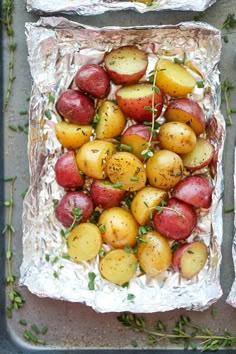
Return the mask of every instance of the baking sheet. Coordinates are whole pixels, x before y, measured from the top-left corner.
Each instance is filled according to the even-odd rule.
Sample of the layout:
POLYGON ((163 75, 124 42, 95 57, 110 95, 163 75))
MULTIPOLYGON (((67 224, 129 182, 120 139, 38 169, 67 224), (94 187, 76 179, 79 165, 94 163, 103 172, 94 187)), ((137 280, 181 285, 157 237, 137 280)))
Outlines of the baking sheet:
MULTIPOLYGON (((144 336, 131 332, 119 324, 114 313, 101 314, 95 312, 86 305, 71 303, 34 296, 25 288, 20 289, 25 301, 25 305, 21 311, 14 313, 13 319, 8 319, 5 315, 4 310, 5 296, 2 288, 1 297, 0 342, 1 354, 18 353, 54 353, 66 351, 66 353, 99 353, 151 353, 164 352, 177 354, 182 347, 174 343, 158 344, 154 347, 147 344, 144 336), (24 328, 18 323, 21 318, 25 318, 29 325, 33 323, 39 324, 47 324, 49 328, 47 335, 45 336, 46 344, 43 348, 26 342, 22 338, 24 328), (137 340, 137 349, 132 344, 133 340, 137 340)), ((14 9, 17 20, 14 24, 17 53, 15 62, 16 68, 16 77, 13 88, 13 93, 8 111, 4 115, 4 142, 4 171, 1 170, 2 175, 17 175, 15 190, 14 224, 16 231, 13 242, 14 255, 13 260, 13 272, 19 279, 19 266, 22 260, 22 251, 21 247, 22 227, 21 221, 22 209, 22 200, 21 193, 29 185, 29 179, 27 155, 27 135, 16 134, 8 129, 8 124, 24 123, 27 117, 19 116, 19 110, 27 107, 27 98, 30 92, 31 85, 24 31, 24 22, 37 21, 37 16, 27 14, 21 2, 16 2, 14 9)), ((223 296, 209 309, 199 313, 195 311, 176 310, 163 313, 146 314, 145 318, 149 326, 155 325, 157 320, 161 320, 170 328, 179 318, 180 314, 186 315, 199 324, 222 334, 225 329, 235 334, 236 322, 235 309, 226 303, 226 299, 230 291, 234 278, 234 270, 231 254, 234 231, 233 224, 234 220, 233 213, 223 214, 224 220, 224 240, 222 247, 221 283, 223 288, 223 296), (213 309, 216 315, 212 316, 213 309)), ((134 26, 138 23, 140 25, 172 24, 193 19, 194 13, 171 12, 165 13, 149 13, 144 16, 132 11, 123 11, 121 15, 108 13, 100 16, 85 17, 75 17, 74 20, 90 25, 113 25, 134 26)), ((235 124, 227 130, 224 154, 225 187, 224 206, 233 205, 233 155, 236 135, 235 124)), ((223 43, 222 57, 220 62, 221 80, 228 78, 234 82, 236 81, 235 58, 236 37, 233 33, 229 38, 229 44, 223 43)), ((204 20, 219 28, 228 14, 235 12, 235 0, 220 0, 205 13, 204 20)), ((4 35, 4 89, 7 83, 8 61, 8 51, 6 37, 4 35)), ((236 352, 235 349, 219 351, 227 354, 236 352)), ((1 254, 4 254, 4 242, 0 243, 1 254)), ((0 274, 4 280, 4 268, 1 267, 0 274)), ((6 197, 8 191, 7 186, 3 185, 6 197)), ((221 108, 224 110, 224 101, 221 108)))
POLYGON ((170 10, 203 11, 217 1, 215 0, 156 0, 143 3, 141 1, 109 0, 73 0, 75 1, 67 0, 53 0, 49 1, 45 0, 26 0, 27 8, 28 12, 35 12, 40 14, 47 13, 64 13, 71 14, 76 13, 80 15, 90 15, 101 14, 109 11, 134 10, 140 13, 146 13, 152 11, 170 10))

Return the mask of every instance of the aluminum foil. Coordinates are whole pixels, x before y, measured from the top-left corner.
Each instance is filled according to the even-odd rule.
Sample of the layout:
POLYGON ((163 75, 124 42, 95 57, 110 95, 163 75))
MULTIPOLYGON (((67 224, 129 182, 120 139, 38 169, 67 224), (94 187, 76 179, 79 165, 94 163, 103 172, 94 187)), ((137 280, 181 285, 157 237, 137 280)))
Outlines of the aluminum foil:
MULTIPOLYGON (((23 261, 20 269, 21 273, 20 284, 27 286, 30 291, 39 296, 85 303, 99 312, 129 311, 136 312, 149 312, 166 311, 178 308, 204 310, 221 297, 222 291, 219 280, 221 258, 222 228, 222 198, 223 188, 222 157, 225 134, 224 119, 219 110, 220 100, 220 90, 218 66, 221 50, 221 36, 219 31, 207 24, 198 24, 190 22, 166 26, 124 27, 111 27, 99 28, 89 27, 58 17, 41 18, 37 23, 26 23, 26 30, 29 63, 32 77, 32 90, 29 113, 30 118, 28 152, 31 181, 28 193, 24 200, 23 213, 23 261), (204 240, 209 250, 209 256, 206 265, 199 274, 191 280, 183 279, 179 274, 169 270, 152 279, 145 275, 133 277, 127 288, 120 287, 105 280, 100 276, 98 268, 98 258, 91 262, 75 263, 63 257, 67 249, 65 240, 61 235, 62 226, 54 217, 53 200, 62 198, 64 191, 55 181, 54 166, 63 149, 55 136, 54 125, 60 118, 53 103, 49 99, 50 94, 57 99, 63 90, 73 84, 73 78, 80 66, 86 63, 101 63, 105 52, 115 47, 132 44, 137 45, 148 53, 149 61, 147 73, 153 70, 157 56, 180 57, 185 53, 196 78, 205 82, 204 88, 196 88, 189 97, 199 102, 205 112, 208 123, 207 136, 215 147, 215 153, 210 169, 202 169, 199 173, 206 173, 214 185, 213 200, 210 211, 198 210, 198 224, 189 240, 197 238, 204 240), (88 272, 95 272, 95 290, 88 290, 88 272), (48 108, 51 112, 52 119, 47 119, 45 112, 48 108), (128 294, 133 294, 132 302, 128 294)), ((114 85, 109 98, 114 94, 114 85)))
POLYGON ((228 297, 227 298, 226 302, 236 308, 236 149, 235 147, 234 158, 235 156, 234 163, 234 236, 232 248, 232 253, 234 265, 235 279, 231 288, 231 290, 228 297))
POLYGON ((54 14, 59 12, 68 14, 91 15, 101 14, 107 11, 118 11, 126 9, 127 10, 134 10, 140 13, 144 13, 149 11, 172 10, 204 11, 207 8, 216 2, 216 0, 155 0, 151 1, 147 4, 137 1, 129 0, 131 1, 119 0, 50 0, 52 1, 44 0, 26 0, 27 11, 43 14, 44 13, 49 13, 54 14))

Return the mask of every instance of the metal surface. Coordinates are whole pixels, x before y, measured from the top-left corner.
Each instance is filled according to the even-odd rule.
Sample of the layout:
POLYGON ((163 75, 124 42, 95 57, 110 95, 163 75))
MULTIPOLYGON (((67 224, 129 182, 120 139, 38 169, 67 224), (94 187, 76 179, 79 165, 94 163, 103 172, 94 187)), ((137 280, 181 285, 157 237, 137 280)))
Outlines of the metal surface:
MULTIPOLYGON (((96 353, 100 351, 108 352, 112 349, 116 351, 140 352, 145 353, 144 349, 149 348, 144 339, 139 334, 135 334, 119 324, 114 313, 99 314, 82 304, 71 303, 47 299, 41 299, 29 293, 26 289, 22 287, 21 291, 26 301, 23 309, 18 312, 14 312, 13 319, 8 320, 5 316, 5 307, 1 304, 0 350, 1 354, 16 353, 23 353, 42 352, 42 348, 33 346, 22 339, 23 328, 18 322, 20 318, 25 318, 29 324, 36 323, 40 325, 47 324, 49 328, 46 338, 47 345, 43 349, 44 354, 47 350, 51 353, 76 351, 81 352, 89 351, 96 353), (131 342, 132 338, 137 340, 139 349, 133 349, 131 342)), ((21 229, 22 203, 21 193, 29 183, 27 152, 27 138, 25 134, 12 132, 8 129, 8 125, 24 123, 27 117, 18 115, 19 110, 27 107, 26 99, 29 95, 31 83, 27 59, 27 53, 24 32, 24 23, 38 20, 37 16, 27 14, 21 3, 17 2, 15 6, 14 17, 15 38, 17 43, 16 58, 16 79, 14 83, 14 89, 8 110, 4 116, 5 127, 4 144, 4 156, 5 166, 4 175, 17 175, 17 179, 15 192, 14 225, 16 229, 13 245, 13 258, 14 272, 19 278, 19 267, 22 258, 21 243, 22 233, 21 229)), ((189 315, 195 322, 209 327, 218 332, 222 332, 226 329, 235 333, 236 323, 235 309, 225 302, 231 288, 234 278, 234 272, 232 256, 233 225, 234 217, 233 213, 224 214, 224 239, 222 247, 222 256, 221 281, 224 293, 222 297, 214 306, 216 313, 215 317, 211 316, 211 309, 201 312, 197 312, 177 310, 164 313, 156 313, 144 316, 151 325, 160 318, 170 327, 181 313, 189 315)), ((97 16, 88 17, 76 16, 71 19, 86 24, 100 26, 116 25, 129 26, 138 25, 175 24, 182 21, 192 20, 195 13, 191 12, 174 12, 150 13, 143 15, 130 11, 116 12, 97 16)), ((225 206, 233 205, 233 159, 236 133, 235 122, 232 127, 227 129, 227 134, 224 153, 225 192, 224 199, 225 206)), ((223 48, 220 66, 222 80, 227 78, 234 83, 236 79, 236 61, 235 56, 236 38, 235 33, 229 36, 229 43, 223 43, 223 48)), ((207 10, 203 20, 220 29, 227 14, 235 12, 235 0, 218 0, 216 4, 207 10)), ((6 39, 4 37, 4 81, 6 87, 8 54, 6 39)), ((171 352, 177 346, 173 344, 162 348, 148 349, 147 352, 163 352, 164 348, 171 352)), ((4 299, 4 287, 1 287, 1 294, 4 299)), ((7 184, 4 190, 7 194, 7 184)), ((224 104, 221 109, 224 113, 224 104)))

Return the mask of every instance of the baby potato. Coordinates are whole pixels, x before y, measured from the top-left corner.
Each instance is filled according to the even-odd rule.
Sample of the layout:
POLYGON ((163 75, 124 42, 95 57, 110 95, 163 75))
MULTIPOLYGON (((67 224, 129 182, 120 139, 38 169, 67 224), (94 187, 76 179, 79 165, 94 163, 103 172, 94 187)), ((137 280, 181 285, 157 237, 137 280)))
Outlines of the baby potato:
POLYGON ((159 136, 160 146, 164 149, 172 151, 178 154, 186 154, 192 151, 196 145, 197 139, 195 134, 192 128, 186 124, 181 122, 167 122, 162 125, 159 130, 159 136))
POLYGON ((142 162, 134 155, 128 152, 117 152, 110 158, 107 164, 107 174, 110 179, 114 184, 118 184, 121 189, 128 191, 136 191, 140 189, 145 186, 146 180, 146 174, 144 166, 142 162))
POLYGON ((119 107, 119 106, 114 103, 110 101, 103 101, 98 111, 99 119, 95 129, 97 139, 103 139, 112 138, 117 136, 121 134, 125 126, 126 122, 126 118, 124 114, 119 107))
POLYGON ((121 249, 115 249, 117 250, 112 250, 105 255, 100 261, 100 271, 102 276, 109 281, 116 284, 120 285, 120 286, 130 281, 130 280, 134 275, 136 271, 137 265, 137 260, 136 256, 132 253, 128 253, 121 249))
POLYGON ((68 235, 67 242, 68 250, 68 254, 72 260, 76 262, 87 261, 91 260, 96 257, 100 250, 102 245, 102 239, 101 234, 99 228, 95 225, 91 223, 81 223, 72 229, 72 230, 68 235))
POLYGON ((154 230, 150 230, 146 234, 142 236, 142 240, 145 241, 138 244, 138 248, 137 255, 140 266, 144 270, 146 274, 152 277, 156 276, 162 272, 167 270, 171 264, 172 260, 172 254, 170 246, 166 238, 154 230))
POLYGON ((68 149, 77 149, 90 140, 90 137, 92 133, 92 126, 88 125, 80 125, 64 122, 66 121, 60 121, 62 122, 58 122, 55 126, 55 130, 56 136, 58 140, 61 144, 64 147, 68 149))
POLYGON ((171 60, 161 58, 163 59, 159 59, 156 65, 157 74, 156 75, 156 84, 164 93, 169 95, 173 97, 184 97, 192 91, 195 86, 196 81, 192 75, 181 65, 176 63, 171 60))
POLYGON ((76 155, 76 161, 79 169, 83 172, 88 176, 98 179, 105 179, 107 176, 106 170, 106 166, 108 161, 115 152, 116 151, 115 146, 111 143, 106 141, 98 140, 94 140, 88 142, 81 147, 78 151, 76 155))
POLYGON ((153 211, 155 207, 155 206, 160 205, 162 200, 166 200, 168 196, 167 192, 164 190, 149 186, 146 186, 139 190, 132 201, 131 206, 131 211, 137 222, 141 225, 146 225, 150 220, 150 216, 153 211))
POLYGON ((183 172, 183 164, 182 160, 179 155, 171 151, 167 150, 160 150, 155 152, 153 156, 147 161, 146 170, 148 180, 151 185, 155 187, 167 190, 173 187, 181 180, 183 172))
POLYGON ((113 207, 103 211, 99 218, 98 224, 102 230, 102 238, 104 242, 111 246, 115 248, 123 248, 124 246, 128 246, 133 247, 136 243, 136 237, 138 234, 138 225, 132 214, 127 210, 120 207, 113 207))

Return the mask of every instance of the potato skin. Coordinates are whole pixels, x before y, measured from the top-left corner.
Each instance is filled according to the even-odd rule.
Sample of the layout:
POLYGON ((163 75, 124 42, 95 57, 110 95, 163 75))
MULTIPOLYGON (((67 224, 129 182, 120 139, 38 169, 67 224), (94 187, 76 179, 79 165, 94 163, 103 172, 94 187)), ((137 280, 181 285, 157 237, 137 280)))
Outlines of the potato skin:
POLYGON ((67 237, 68 254, 72 260, 76 262, 87 261, 91 260, 96 257, 100 250, 102 245, 102 239, 100 231, 97 226, 91 223, 87 222, 88 223, 82 223, 74 227, 67 237))
POLYGON ((116 150, 114 145, 109 142, 101 140, 94 140, 88 142, 81 147, 78 151, 76 155, 76 161, 79 169, 83 171, 87 176, 92 177, 96 179, 105 179, 107 176, 106 167, 109 160, 116 150))
POLYGON ((92 133, 92 126, 90 125, 79 125, 70 123, 63 121, 59 122, 55 125, 55 133, 58 140, 61 144, 64 147, 68 149, 76 149, 80 147, 85 143, 89 141, 92 133))
POLYGON ((95 205, 96 205, 104 209, 107 209, 118 205, 122 200, 123 199, 126 192, 125 191, 118 188, 113 187, 113 184, 108 180, 98 180, 94 179, 90 187, 90 195, 95 205))
POLYGON ((103 211, 99 218, 98 225, 100 226, 102 225, 104 229, 102 232, 102 238, 104 242, 111 246, 115 248, 123 248, 124 246, 128 246, 133 247, 136 243, 136 238, 138 234, 138 225, 132 214, 127 210, 120 207, 113 207, 103 211))
POLYGON ((110 179, 113 183, 121 183, 120 188, 127 191, 135 191, 141 189, 145 185, 146 181, 146 174, 144 166, 142 162, 134 155, 128 152, 117 152, 110 158, 107 164, 107 174, 110 179))
POLYGON ((71 89, 67 89, 59 97, 57 102, 56 107, 59 113, 66 119, 72 123, 77 124, 83 125, 87 125, 91 123, 94 117, 95 113, 94 105, 92 101, 89 97, 82 93, 76 90, 71 89))
POLYGON ((84 183, 84 176, 80 174, 76 164, 75 155, 74 151, 70 150, 72 151, 67 151, 58 158, 57 160, 54 168, 55 172, 55 177, 58 184, 66 189, 70 189, 82 187, 84 183))
POLYGON ((166 190, 167 190, 173 187, 181 180, 183 171, 183 163, 181 158, 176 153, 166 150, 160 150, 155 152, 153 156, 147 161, 146 171, 149 182, 152 186, 166 190))
POLYGON ((185 154, 191 152, 194 148, 196 144, 197 139, 193 129, 186 124, 181 122, 167 122, 162 125, 159 130, 159 139, 161 147, 164 149, 172 151, 178 154, 185 154))
POLYGON ((170 246, 166 238, 161 235, 157 231, 151 230, 141 237, 145 241, 138 244, 138 250, 137 255, 139 263, 141 267, 145 272, 148 276, 154 277, 165 271, 170 267, 172 260, 172 254, 170 246))
POLYGON ((106 254, 102 259, 101 257, 99 266, 101 274, 104 278, 111 282, 121 286, 122 285, 130 281, 135 274, 137 265, 137 260, 136 256, 132 253, 128 253, 121 249, 115 249, 117 250, 112 250, 106 254))
POLYGON ((102 99, 108 95, 110 90, 110 81, 108 76, 106 72, 103 68, 103 67, 97 64, 84 64, 78 71, 75 76, 74 80, 77 87, 82 91, 96 98, 102 99))

